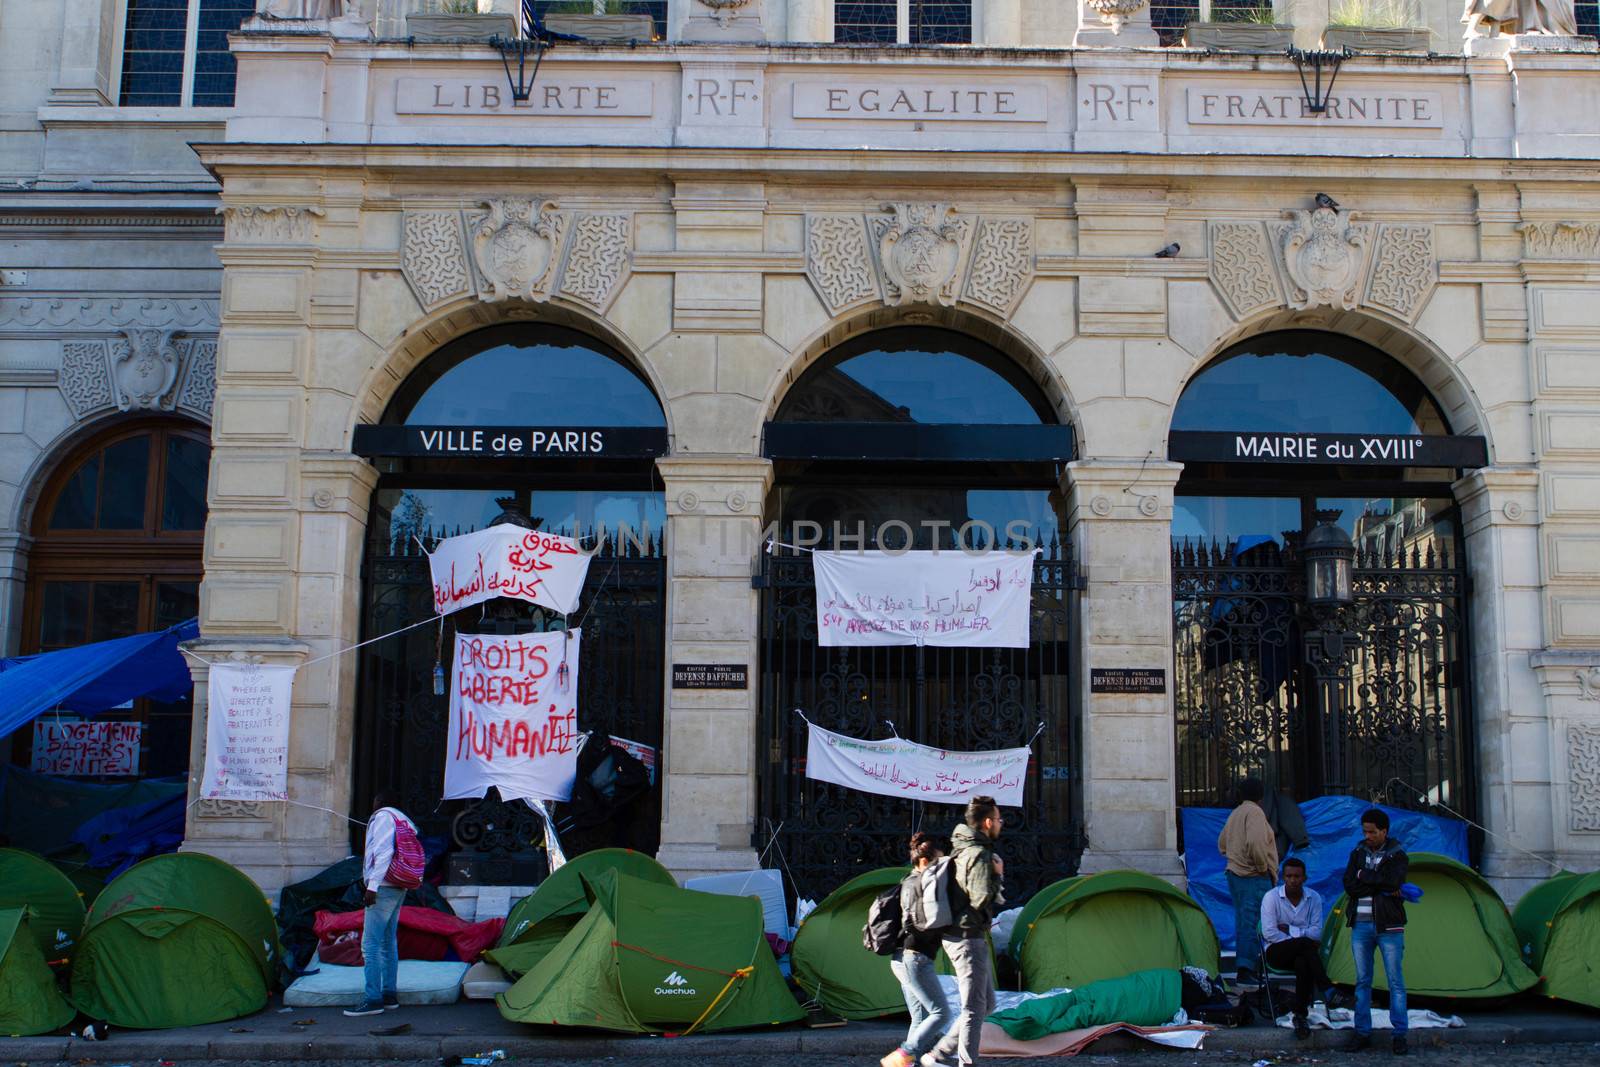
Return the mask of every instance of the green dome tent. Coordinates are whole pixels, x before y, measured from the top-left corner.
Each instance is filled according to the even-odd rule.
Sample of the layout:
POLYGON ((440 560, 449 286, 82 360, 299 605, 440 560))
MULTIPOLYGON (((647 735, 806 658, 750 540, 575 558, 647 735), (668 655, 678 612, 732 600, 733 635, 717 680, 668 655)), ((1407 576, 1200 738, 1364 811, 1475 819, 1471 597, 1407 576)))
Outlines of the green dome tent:
MULTIPOLYGON (((1438 854, 1422 852, 1410 855, 1408 880, 1423 890, 1422 900, 1407 905, 1404 966, 1407 995, 1475 999, 1505 998, 1535 986, 1539 979, 1522 961, 1509 913, 1496 893, 1476 872, 1454 860, 1438 854)), ((1330 910, 1323 929, 1322 954, 1330 981, 1353 986, 1356 977, 1346 916, 1350 899, 1342 893, 1330 910)), ((1388 990, 1380 955, 1376 954, 1374 988, 1388 990)))
POLYGON ((594 879, 605 870, 613 870, 631 877, 675 888, 677 883, 671 874, 650 855, 628 849, 607 848, 584 853, 565 863, 538 886, 534 893, 521 899, 511 908, 496 948, 485 953, 486 957, 514 978, 519 978, 534 968, 588 912, 589 904, 584 885, 584 878, 594 879))
POLYGON ((804 1016, 784 982, 765 937, 761 901, 690 891, 606 870, 585 880, 592 903, 583 918, 536 966, 496 999, 502 1015, 509 1020, 540 1025, 579 1026, 633 1033, 662 1032, 692 1033, 774 1025, 797 1021, 804 1016))
POLYGON ((160 855, 139 863, 111 882, 94 902, 76 951, 71 978, 71 1001, 86 1014, 124 1027, 148 1029, 196 1025, 235 1018, 260 1010, 267 1002, 279 950, 273 915, 259 888, 242 872, 220 860, 197 852, 160 855))
MULTIPOLYGON (((902 991, 889 966, 890 957, 876 955, 863 946, 862 931, 874 899, 886 889, 898 885, 909 872, 909 868, 882 868, 857 876, 829 894, 801 923, 791 950, 792 972, 796 983, 823 1006, 846 1019, 861 1020, 906 1012, 902 991)), ((948 959, 941 950, 938 960, 940 974, 954 973, 948 959)))
POLYGON ((1600 959, 1600 871, 1584 875, 1564 872, 1538 885, 1521 898, 1513 914, 1513 927, 1531 966, 1543 983, 1539 991, 1551 997, 1593 1007, 1600 1007, 1600 974, 1595 965, 1600 959))
POLYGON ((85 910, 81 895, 70 879, 50 862, 31 852, 10 848, 0 850, 0 908, 28 907, 29 911, 29 927, 46 961, 57 961, 70 955, 84 924, 85 910))
POLYGON ((1055 988, 1078 988, 1091 982, 1153 969, 1196 966, 1212 974, 1218 973, 1220 949, 1217 935, 1200 904, 1160 878, 1132 870, 1115 870, 1060 881, 1039 891, 1024 908, 1012 930, 1010 954, 1020 967, 1023 989, 1039 992, 1055 988))
POLYGON ((889 968, 889 957, 875 955, 862 945, 862 930, 874 899, 887 888, 898 885, 910 872, 907 867, 872 870, 852 879, 829 894, 800 924, 791 949, 792 973, 797 984, 821 1004, 846 1019, 860 1020, 906 1012, 902 989, 889 968))
POLYGON ((42 1034, 65 1026, 72 1021, 76 1014, 57 988, 55 977, 39 947, 35 934, 30 928, 28 909, 18 907, 0 908, 0 1035, 23 1036, 42 1034))

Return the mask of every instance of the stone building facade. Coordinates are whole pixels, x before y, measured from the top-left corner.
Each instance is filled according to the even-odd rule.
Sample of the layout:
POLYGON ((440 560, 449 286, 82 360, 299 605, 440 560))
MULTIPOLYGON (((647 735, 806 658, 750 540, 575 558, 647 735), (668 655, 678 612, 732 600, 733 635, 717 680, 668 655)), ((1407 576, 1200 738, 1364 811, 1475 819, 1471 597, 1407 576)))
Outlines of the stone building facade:
MULTIPOLYGON (((671 44, 560 43, 543 57, 528 105, 515 107, 501 55, 485 41, 410 41, 359 9, 340 21, 255 19, 230 39, 239 70, 236 105, 202 131, 175 117, 154 132, 103 134, 195 141, 177 172, 214 178, 221 231, 197 192, 180 216, 147 187, 131 190, 156 232, 104 244, 130 270, 63 311, 90 264, 46 276, 51 301, 0 291, 9 426, 27 455, 9 450, 10 574, 25 581, 29 488, 63 443, 130 396, 118 345, 176 345, 161 329, 187 330, 164 403, 210 421, 212 446, 197 654, 305 665, 295 680, 288 804, 199 802, 190 812, 186 846, 223 855, 271 889, 349 854, 346 813, 364 814, 360 705, 375 683, 358 655, 333 655, 367 637, 376 490, 395 462, 357 449, 358 427, 385 424, 432 357, 486 329, 571 330, 621 359, 659 401, 668 449, 648 465, 664 512, 659 857, 680 874, 745 869, 758 859, 777 762, 767 758, 773 702, 762 540, 786 498, 766 430, 813 368, 887 330, 943 331, 1003 355, 1048 422, 1071 427, 1072 453, 1052 474, 1057 527, 1083 578, 1073 605, 1067 769, 1083 870, 1133 866, 1178 877, 1183 650, 1175 632, 1183 487, 1209 460, 1175 458, 1171 434, 1184 392, 1219 358, 1258 338, 1313 334, 1375 349, 1424 394, 1450 438, 1481 441, 1482 457, 1444 475, 1464 595, 1448 685, 1471 696, 1455 708, 1456 787, 1485 827, 1483 868, 1512 897, 1555 864, 1586 870, 1600 858, 1600 444, 1600 119, 1600 61, 1588 40, 1500 38, 1468 55, 1365 54, 1344 60, 1327 114, 1309 113, 1294 60, 1153 47, 1136 12, 1122 37, 1091 13, 1062 27, 1021 0, 980 4, 971 46, 866 49, 825 43, 831 9, 817 1, 709 7, 673 0, 671 44), (172 267, 204 234, 219 262, 185 275, 185 298, 129 304, 108 296, 152 260, 172 267), (674 687, 667 664, 745 664, 750 685, 717 691, 674 687), (1164 671, 1160 691, 1097 692, 1096 667, 1164 671), (204 391, 210 348, 215 331, 215 397, 204 391)), ((9 245, 43 264, 94 226, 77 192, 71 222, 15 222, 42 245, 9 245)), ((87 119, 40 102, 40 182, 87 119)), ((205 672, 198 667, 191 767, 203 763, 205 672)), ((1414 475, 1391 463, 1385 485, 1329 495, 1379 497, 1414 475)), ((477 470, 428 458, 433 476, 477 470)))

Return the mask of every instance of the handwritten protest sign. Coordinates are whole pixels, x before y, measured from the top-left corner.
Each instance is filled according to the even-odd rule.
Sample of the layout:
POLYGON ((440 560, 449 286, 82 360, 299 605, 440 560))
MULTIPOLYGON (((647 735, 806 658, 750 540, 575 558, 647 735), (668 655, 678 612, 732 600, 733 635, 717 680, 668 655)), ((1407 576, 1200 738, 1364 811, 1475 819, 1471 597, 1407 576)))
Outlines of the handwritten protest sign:
POLYGON ((208 677, 207 744, 201 794, 203 798, 254 801, 287 799, 287 763, 292 688, 295 670, 294 666, 229 663, 212 663, 208 677))
POLYGON ((964 803, 975 795, 990 795, 1003 806, 1021 805, 1030 751, 1029 747, 975 752, 959 752, 936 749, 897 738, 880 741, 858 740, 809 724, 806 777, 880 795, 939 803, 964 803))
POLYGON ((451 688, 443 797, 447 799, 481 797, 490 786, 497 787, 503 799, 569 800, 575 780, 579 742, 576 719, 580 630, 519 635, 457 635, 451 688))
POLYGON ((138 774, 142 731, 142 723, 125 721, 69 721, 38 719, 33 723, 32 770, 37 773, 68 776, 132 776, 138 774))
POLYGON ((879 551, 847 552, 814 552, 819 645, 826 646, 896 645, 911 644, 968 647, 1028 647, 1033 555, 992 552, 973 557, 957 551, 910 551, 894 555, 879 551))
POLYGON ((510 597, 545 606, 567 615, 576 608, 591 558, 573 539, 502 523, 479 531, 441 540, 429 557, 436 613, 447 613, 496 597, 510 597))

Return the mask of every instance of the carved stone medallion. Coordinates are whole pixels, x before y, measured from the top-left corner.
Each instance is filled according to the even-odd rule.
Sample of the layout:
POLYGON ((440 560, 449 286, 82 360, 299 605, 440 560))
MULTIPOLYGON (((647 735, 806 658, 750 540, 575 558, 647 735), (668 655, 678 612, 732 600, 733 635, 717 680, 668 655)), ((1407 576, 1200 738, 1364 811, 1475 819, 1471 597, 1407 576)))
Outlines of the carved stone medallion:
POLYGON ((124 340, 113 345, 112 376, 117 393, 117 403, 120 410, 171 410, 176 402, 172 392, 180 371, 180 359, 175 342, 181 331, 153 329, 130 329, 122 331, 124 340))
POLYGON ((489 213, 473 229, 473 240, 476 262, 488 289, 481 298, 486 302, 496 302, 511 298, 542 302, 548 298, 551 277, 557 264, 565 225, 565 218, 555 212, 556 203, 539 199, 521 200, 481 201, 489 213))
POLYGON ((1281 230, 1280 245, 1286 272, 1291 282, 1290 306, 1300 310, 1328 304, 1347 311, 1355 309, 1368 237, 1368 227, 1356 225, 1333 208, 1319 207, 1311 211, 1299 210, 1284 211, 1284 217, 1293 221, 1281 230))
POLYGON ((955 302, 957 276, 970 221, 958 219, 955 210, 947 204, 894 203, 886 206, 893 216, 882 220, 878 244, 879 257, 885 278, 886 302, 892 306, 914 301, 950 305, 955 302))

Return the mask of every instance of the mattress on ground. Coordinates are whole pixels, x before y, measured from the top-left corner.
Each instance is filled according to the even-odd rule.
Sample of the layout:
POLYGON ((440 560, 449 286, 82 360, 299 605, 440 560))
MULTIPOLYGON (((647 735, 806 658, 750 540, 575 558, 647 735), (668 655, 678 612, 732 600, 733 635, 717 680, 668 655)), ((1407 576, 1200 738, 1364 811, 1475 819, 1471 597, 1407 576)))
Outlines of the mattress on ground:
POLYGON ((510 989, 513 984, 506 972, 494 964, 487 961, 481 961, 472 966, 466 973, 461 983, 462 993, 469 1000, 491 1000, 497 995, 510 989))
POLYGON ((778 871, 768 868, 687 879, 683 888, 704 892, 732 896, 754 896, 762 901, 764 929, 786 939, 792 939, 793 934, 788 924, 788 910, 781 877, 778 871))
MULTIPOLYGON (((284 992, 284 1006, 301 1008, 354 1006, 360 1003, 364 994, 364 968, 323 964, 314 956, 307 969, 317 973, 308 973, 295 980, 284 992)), ((468 964, 452 961, 401 960, 398 969, 398 1000, 403 1006, 418 1006, 456 1003, 460 996, 462 981, 468 969, 468 964)))

